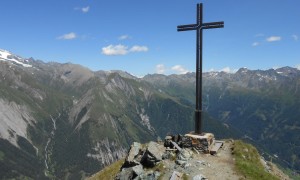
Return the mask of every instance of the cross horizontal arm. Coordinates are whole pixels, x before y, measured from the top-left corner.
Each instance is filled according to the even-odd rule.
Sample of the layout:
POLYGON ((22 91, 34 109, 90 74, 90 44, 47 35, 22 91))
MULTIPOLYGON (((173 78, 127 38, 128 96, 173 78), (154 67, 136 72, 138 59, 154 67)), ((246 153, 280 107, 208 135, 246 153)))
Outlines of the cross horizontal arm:
POLYGON ((219 28, 223 28, 224 26, 224 22, 223 21, 219 21, 219 22, 205 23, 204 22, 201 28, 204 29, 208 29, 219 28))
POLYGON ((176 27, 178 28, 189 28, 196 27, 199 25, 195 24, 190 24, 186 25, 180 25, 176 27))
POLYGON ((201 25, 204 26, 217 25, 224 25, 224 21, 220 21, 218 22, 204 23, 201 25))
POLYGON ((203 23, 202 27, 200 28, 205 29, 220 28, 222 28, 224 27, 224 22, 222 21, 218 22, 214 22, 208 23, 203 23))
POLYGON ((193 28, 178 28, 177 30, 178 32, 183 31, 197 30, 199 28, 195 27, 191 27, 193 28))
POLYGON ((198 26, 197 24, 189 24, 187 25, 183 25, 177 26, 177 31, 184 31, 195 30, 199 27, 198 26))
POLYGON ((211 25, 207 26, 202 26, 202 29, 207 29, 218 28, 222 28, 225 26, 223 25, 211 25))

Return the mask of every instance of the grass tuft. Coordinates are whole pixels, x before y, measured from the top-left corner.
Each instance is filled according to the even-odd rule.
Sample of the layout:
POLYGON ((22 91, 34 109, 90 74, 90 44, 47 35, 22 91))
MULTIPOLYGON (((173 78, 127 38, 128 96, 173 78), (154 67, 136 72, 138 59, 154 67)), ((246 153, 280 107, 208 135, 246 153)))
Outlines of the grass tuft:
POLYGON ((234 146, 233 153, 234 159, 235 157, 237 171, 241 173, 246 179, 253 180, 258 180, 256 179, 265 180, 279 180, 279 179, 266 171, 260 161, 260 156, 256 148, 249 144, 243 143, 244 142, 237 140, 239 141, 235 141, 234 146))
POLYGON ((120 169, 123 164, 125 159, 122 159, 118 161, 105 168, 93 176, 87 179, 88 180, 113 180, 117 174, 120 170, 120 169))

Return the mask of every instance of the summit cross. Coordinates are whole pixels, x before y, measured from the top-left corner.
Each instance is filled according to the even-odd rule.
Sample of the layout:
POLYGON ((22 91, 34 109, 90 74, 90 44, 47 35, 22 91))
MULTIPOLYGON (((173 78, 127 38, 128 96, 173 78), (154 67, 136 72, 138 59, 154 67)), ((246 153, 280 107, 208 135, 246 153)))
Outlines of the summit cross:
POLYGON ((198 4, 197 5, 197 11, 196 24, 181 25, 177 26, 177 31, 183 31, 196 30, 197 35, 196 46, 196 99, 195 120, 195 133, 197 134, 201 134, 202 132, 202 31, 203 29, 222 28, 224 27, 224 23, 223 21, 217 22, 203 23, 203 13, 202 9, 203 9, 202 3, 198 4))

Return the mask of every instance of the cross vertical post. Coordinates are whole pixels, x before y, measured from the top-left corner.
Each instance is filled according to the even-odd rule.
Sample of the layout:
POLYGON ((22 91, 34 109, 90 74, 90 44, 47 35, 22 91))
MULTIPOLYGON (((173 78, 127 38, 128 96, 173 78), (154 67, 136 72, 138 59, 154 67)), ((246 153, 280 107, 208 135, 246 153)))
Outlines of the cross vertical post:
POLYGON ((219 22, 203 23, 203 7, 202 3, 198 4, 197 5, 197 11, 196 24, 182 25, 177 26, 177 31, 183 31, 196 30, 196 34, 197 38, 196 43, 196 96, 195 123, 195 133, 197 134, 201 134, 202 132, 202 80, 202 53, 203 55, 202 49, 203 43, 202 45, 203 34, 202 30, 205 29, 219 28, 223 28, 224 26, 224 22, 222 21, 219 22))

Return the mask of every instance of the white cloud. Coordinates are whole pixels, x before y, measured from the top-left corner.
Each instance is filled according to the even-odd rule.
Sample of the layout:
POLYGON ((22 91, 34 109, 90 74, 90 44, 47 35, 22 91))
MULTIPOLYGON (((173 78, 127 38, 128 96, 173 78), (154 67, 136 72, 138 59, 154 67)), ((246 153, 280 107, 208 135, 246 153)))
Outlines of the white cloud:
POLYGON ((102 50, 102 54, 107 55, 124 55, 128 53, 128 47, 120 44, 118 45, 110 45, 106 47, 103 47, 102 50))
POLYGON ((237 69, 232 69, 229 67, 224 67, 224 68, 220 70, 220 72, 233 73, 237 72, 239 70, 237 69))
POLYGON ((292 38, 296 41, 298 41, 299 36, 298 38, 298 36, 294 34, 293 36, 292 34, 292 38))
POLYGON ((157 74, 164 74, 166 72, 166 68, 164 64, 158 64, 157 66, 156 64, 155 71, 157 74))
POLYGON ((71 40, 76 38, 77 37, 76 33, 72 32, 71 33, 65 34, 61 36, 60 35, 57 39, 67 40, 71 40))
POLYGON ((140 46, 136 45, 134 46, 128 51, 133 52, 147 52, 148 51, 148 47, 144 46, 140 46))
POLYGON ((86 13, 89 12, 90 8, 90 6, 86 6, 88 7, 78 7, 74 8, 74 10, 84 12, 82 13, 86 13))
POLYGON ((230 71, 231 71, 229 67, 226 67, 222 69, 219 71, 227 72, 225 73, 230 73, 230 71))
POLYGON ((125 40, 130 38, 130 36, 128 35, 123 35, 118 38, 120 40, 125 40))
POLYGON ((252 47, 253 45, 254 47, 260 45, 260 43, 259 42, 256 42, 252 43, 252 47))
POLYGON ((270 36, 272 37, 268 37, 266 40, 269 42, 280 41, 281 39, 281 37, 279 36, 270 36))
POLYGON ((90 7, 88 6, 86 7, 81 8, 81 10, 84 14, 85 13, 89 12, 90 7))
POLYGON ((263 37, 265 35, 261 33, 258 34, 256 34, 255 37, 263 37))
POLYGON ((110 45, 102 48, 102 54, 107 55, 125 55, 132 52, 132 53, 137 52, 146 52, 148 51, 148 47, 144 46, 139 46, 137 45, 130 48, 127 47, 127 46, 120 44, 118 45, 110 45))
POLYGON ((187 74, 185 73, 190 72, 182 66, 180 65, 176 65, 171 68, 174 72, 175 71, 180 74, 187 74))
POLYGON ((299 71, 300 69, 300 64, 299 64, 295 66, 299 71))

